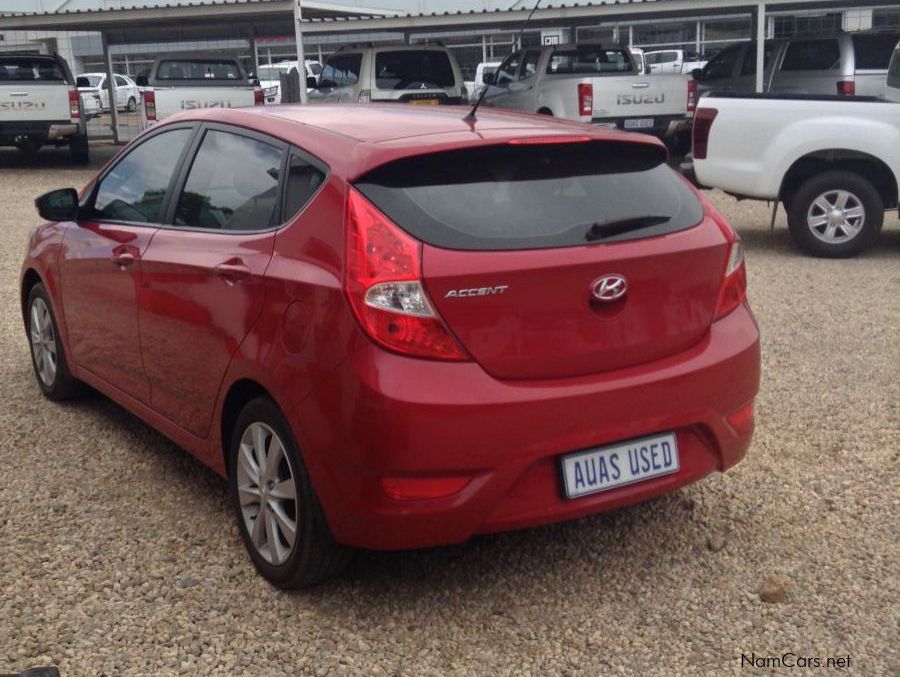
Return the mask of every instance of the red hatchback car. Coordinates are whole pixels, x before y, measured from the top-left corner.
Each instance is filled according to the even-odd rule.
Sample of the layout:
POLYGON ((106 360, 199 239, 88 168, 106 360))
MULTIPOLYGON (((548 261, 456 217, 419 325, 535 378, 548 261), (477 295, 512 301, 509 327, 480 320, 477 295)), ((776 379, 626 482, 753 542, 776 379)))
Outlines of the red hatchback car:
POLYGON ((482 110, 472 123, 458 107, 320 106, 194 111, 155 126, 124 149, 83 191, 57 190, 36 200, 46 224, 34 231, 22 270, 21 303, 38 383, 49 399, 68 398, 85 382, 127 408, 229 479, 239 529, 255 566, 271 583, 284 588, 313 584, 340 571, 354 548, 403 549, 462 542, 474 534, 521 528, 605 511, 669 491, 739 462, 750 444, 759 375, 759 336, 745 296, 746 278, 740 241, 712 205, 667 166, 665 149, 657 140, 534 116, 482 110))

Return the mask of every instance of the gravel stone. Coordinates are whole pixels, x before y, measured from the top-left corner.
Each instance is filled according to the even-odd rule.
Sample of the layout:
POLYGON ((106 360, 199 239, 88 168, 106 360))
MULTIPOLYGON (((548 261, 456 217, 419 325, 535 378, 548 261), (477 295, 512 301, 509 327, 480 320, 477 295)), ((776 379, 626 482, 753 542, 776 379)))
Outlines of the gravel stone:
POLYGON ((754 443, 742 464, 671 494, 616 512, 530 530, 475 538, 465 545, 401 553, 362 552, 345 577, 309 591, 287 594, 273 589, 255 573, 242 547, 221 479, 132 416, 99 395, 58 406, 41 397, 32 373, 18 299, 18 276, 27 233, 39 223, 32 200, 49 189, 84 185, 115 150, 95 143, 91 168, 72 168, 66 150, 42 149, 30 166, 14 150, 0 149, 0 350, 0 673, 16 673, 30 665, 56 664, 64 675, 411 675, 643 675, 744 675, 740 654, 852 656, 851 675, 896 675, 900 545, 897 528, 900 432, 900 227, 896 212, 887 215, 880 247, 850 261, 804 258, 791 246, 781 210, 774 235, 769 233, 767 204, 737 201, 716 191, 708 195, 743 236, 748 264, 749 294, 762 334, 762 381, 754 443), (761 604, 760 585, 775 572, 792 582, 785 604, 761 604), (727 535, 725 546, 711 558, 708 543, 713 534, 727 535))
POLYGON ((763 581, 758 592, 760 600, 767 603, 782 603, 786 601, 788 593, 792 585, 790 580, 780 575, 771 575, 763 581))

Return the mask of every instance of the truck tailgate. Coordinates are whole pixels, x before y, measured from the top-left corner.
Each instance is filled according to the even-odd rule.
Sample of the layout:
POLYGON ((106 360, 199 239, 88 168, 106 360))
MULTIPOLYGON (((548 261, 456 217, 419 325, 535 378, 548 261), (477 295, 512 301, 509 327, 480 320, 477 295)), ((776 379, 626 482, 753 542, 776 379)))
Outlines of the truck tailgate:
POLYGON ((593 88, 593 118, 651 118, 659 116, 686 116, 688 91, 687 77, 679 75, 662 75, 646 76, 636 75, 632 76, 598 77, 590 78, 593 88))
POLYGON ((193 110, 209 108, 229 108, 248 107, 254 105, 254 90, 253 86, 239 87, 214 87, 210 86, 190 87, 162 87, 154 86, 153 89, 156 106, 157 120, 187 110, 193 110))
POLYGON ((0 84, 0 122, 53 121, 66 121, 70 120, 69 95, 69 89, 64 83, 44 84, 37 85, 33 82, 23 82, 15 84, 0 84))

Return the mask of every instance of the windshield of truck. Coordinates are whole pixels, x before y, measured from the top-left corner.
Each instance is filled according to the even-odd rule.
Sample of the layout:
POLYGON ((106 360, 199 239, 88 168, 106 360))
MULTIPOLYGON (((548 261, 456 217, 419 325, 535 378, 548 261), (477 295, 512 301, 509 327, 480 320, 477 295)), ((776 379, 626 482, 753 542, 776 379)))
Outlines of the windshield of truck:
POLYGON ((620 73, 633 72, 632 62, 625 48, 583 48, 554 51, 550 58, 547 69, 547 74, 567 74, 620 73))

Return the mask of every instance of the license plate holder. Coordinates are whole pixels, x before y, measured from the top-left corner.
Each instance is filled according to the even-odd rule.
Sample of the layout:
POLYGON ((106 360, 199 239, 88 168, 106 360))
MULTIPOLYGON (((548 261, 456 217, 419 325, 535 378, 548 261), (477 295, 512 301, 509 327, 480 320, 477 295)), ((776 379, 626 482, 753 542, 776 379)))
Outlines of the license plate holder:
POLYGON ((565 498, 570 500, 676 473, 680 470, 680 461, 675 432, 665 432, 563 455, 559 462, 561 481, 565 498))
POLYGON ((654 127, 655 123, 653 118, 631 118, 623 120, 623 129, 650 129, 654 127))

